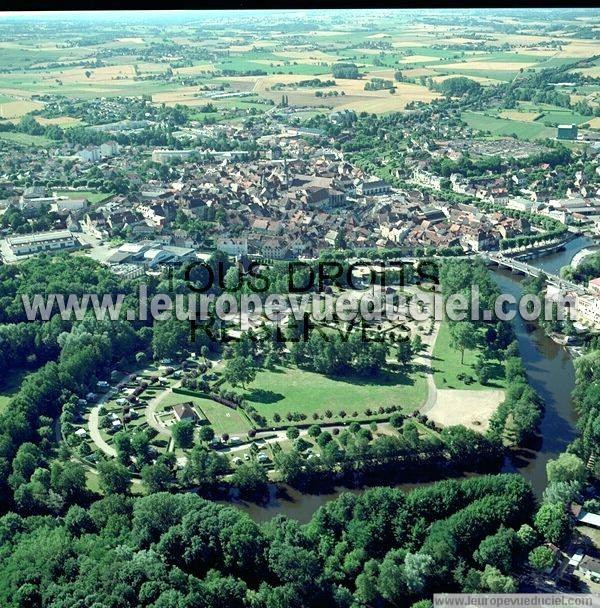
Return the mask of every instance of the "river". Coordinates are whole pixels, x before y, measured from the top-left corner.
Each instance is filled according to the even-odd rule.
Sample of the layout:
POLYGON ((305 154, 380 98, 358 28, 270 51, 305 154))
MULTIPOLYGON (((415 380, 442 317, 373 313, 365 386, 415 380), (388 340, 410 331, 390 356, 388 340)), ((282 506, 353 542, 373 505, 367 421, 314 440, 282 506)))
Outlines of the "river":
MULTIPOLYGON (((574 387, 574 367, 568 351, 548 338, 542 330, 518 317, 513 322, 520 348, 521 355, 530 383, 542 398, 545 404, 545 411, 538 436, 527 447, 512 451, 506 459, 503 472, 520 472, 532 485, 537 495, 541 495, 546 483, 546 464, 548 460, 556 457, 576 436, 574 407, 571 398, 571 393, 574 387)), ((272 487, 271 498, 266 505, 238 504, 256 521, 265 521, 280 513, 304 523, 309 521, 315 511, 322 505, 346 491, 360 493, 362 489, 337 488, 334 492, 323 494, 304 494, 286 486, 272 487)), ((561 267, 568 264, 577 252, 591 244, 590 240, 580 237, 569 242, 564 251, 527 262, 548 272, 557 273, 561 267)), ((493 271, 502 292, 513 294, 517 299, 521 293, 521 278, 504 271, 493 271)), ((416 483, 405 483, 394 486, 407 491, 431 481, 416 483)))

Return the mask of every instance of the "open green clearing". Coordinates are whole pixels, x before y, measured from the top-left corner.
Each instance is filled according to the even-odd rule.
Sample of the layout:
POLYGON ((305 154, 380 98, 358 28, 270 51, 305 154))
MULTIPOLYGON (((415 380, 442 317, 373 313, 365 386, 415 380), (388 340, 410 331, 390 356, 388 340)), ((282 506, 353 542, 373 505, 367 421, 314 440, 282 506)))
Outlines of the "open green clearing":
MULTIPOLYGON (((263 370, 258 373, 256 378, 244 391, 240 388, 232 389, 242 394, 244 399, 252 405, 270 421, 277 412, 284 420, 288 412, 298 412, 306 414, 309 421, 313 413, 323 414, 328 409, 333 412, 332 421, 342 420, 338 413, 344 409, 349 418, 354 411, 365 417, 365 410, 370 407, 375 415, 379 407, 397 405, 408 411, 412 411, 426 399, 427 391, 425 375, 419 371, 406 374, 400 371, 384 370, 379 377, 371 379, 347 378, 332 378, 294 367, 279 367, 273 370, 263 370)), ((226 383, 223 388, 231 389, 226 383)))
POLYGON ((467 123, 469 127, 482 131, 488 131, 495 136, 510 136, 515 135, 520 139, 535 139, 546 138, 555 136, 555 129, 551 127, 546 127, 543 123, 537 122, 526 122, 500 118, 476 112, 466 111, 461 114, 461 118, 467 123))
POLYGON ((24 378, 29 372, 25 370, 19 370, 15 371, 11 371, 10 376, 0 383, 0 413, 2 413, 17 392, 24 378))
POLYGON ((246 433, 250 429, 250 425, 247 419, 237 411, 209 399, 180 394, 170 393, 161 400, 159 408, 164 411, 179 403, 192 402, 206 417, 217 435, 221 435, 227 433, 231 435, 242 434, 246 433))
POLYGON ((52 140, 44 136, 32 135, 24 133, 12 132, 0 132, 0 139, 14 143, 18 145, 41 147, 47 147, 54 143, 52 140))
POLYGON ((442 322, 436 340, 433 351, 432 366, 434 370, 434 380, 437 387, 443 389, 457 389, 480 390, 505 388, 504 369, 501 361, 489 361, 493 368, 492 378, 487 386, 480 384, 473 369, 473 364, 475 363, 480 350, 465 350, 464 357, 464 364, 461 364, 461 352, 451 346, 449 326, 448 322, 442 322), (457 377, 461 372, 473 378, 473 382, 468 384, 457 377))

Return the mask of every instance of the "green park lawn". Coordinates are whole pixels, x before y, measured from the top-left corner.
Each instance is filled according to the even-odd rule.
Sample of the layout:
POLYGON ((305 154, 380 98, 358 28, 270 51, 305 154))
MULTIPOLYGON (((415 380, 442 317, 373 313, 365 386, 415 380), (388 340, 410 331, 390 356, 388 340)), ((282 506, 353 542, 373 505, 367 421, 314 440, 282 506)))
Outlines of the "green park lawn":
POLYGON ((202 412, 208 420, 216 435, 221 435, 224 433, 231 435, 238 435, 245 434, 250 429, 250 425, 245 416, 237 411, 209 399, 180 394, 170 393, 160 402, 159 409, 164 410, 176 404, 191 401, 202 412))
POLYGON ((434 371, 434 380, 438 389, 456 389, 479 390, 505 388, 504 369, 501 361, 490 361, 495 371, 488 385, 480 385, 473 367, 480 349, 470 350, 465 350, 464 357, 464 364, 461 364, 461 352, 451 346, 449 326, 448 322, 442 322, 434 346, 432 364, 434 371), (464 373, 473 378, 473 382, 468 384, 457 377, 459 373, 464 373))
MULTIPOLYGON (((343 409, 347 414, 346 420, 352 420, 351 414, 356 411, 364 418, 367 407, 375 411, 381 406, 399 405, 406 411, 412 411, 424 401, 427 395, 426 379, 422 372, 411 372, 407 374, 400 371, 384 370, 378 378, 368 379, 347 377, 343 378, 332 378, 294 367, 278 367, 273 370, 261 370, 254 381, 247 386, 245 390, 240 387, 233 389, 270 421, 275 413, 279 414, 284 421, 287 412, 300 412, 307 415, 307 421, 311 421, 313 413, 323 414, 328 408, 333 412, 332 421, 341 420, 339 413, 343 409)), ((223 389, 233 388, 224 383, 223 389)))

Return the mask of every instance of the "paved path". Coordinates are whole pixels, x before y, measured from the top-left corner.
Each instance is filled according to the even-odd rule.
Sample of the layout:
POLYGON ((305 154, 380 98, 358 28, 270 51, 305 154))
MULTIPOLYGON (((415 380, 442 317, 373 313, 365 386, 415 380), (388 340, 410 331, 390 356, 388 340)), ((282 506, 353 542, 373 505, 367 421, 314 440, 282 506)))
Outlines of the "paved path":
POLYGON ((98 447, 106 454, 114 458, 117 454, 116 450, 111 446, 102 438, 99 427, 99 411, 102 405, 108 400, 110 393, 105 393, 92 409, 88 421, 88 425, 91 438, 98 447))
POLYGON ((422 414, 426 414, 437 404, 438 394, 433 375, 433 352, 435 344, 439 331, 441 323, 436 321, 434 328, 427 341, 427 348, 416 361, 427 367, 427 375, 426 377, 428 390, 428 394, 426 399, 419 409, 422 414))
POLYGON ((171 394, 173 387, 170 387, 150 400, 148 402, 145 408, 145 415, 146 421, 150 427, 154 428, 158 432, 164 434, 171 435, 170 429, 160 421, 156 414, 156 409, 159 404, 166 396, 171 394))

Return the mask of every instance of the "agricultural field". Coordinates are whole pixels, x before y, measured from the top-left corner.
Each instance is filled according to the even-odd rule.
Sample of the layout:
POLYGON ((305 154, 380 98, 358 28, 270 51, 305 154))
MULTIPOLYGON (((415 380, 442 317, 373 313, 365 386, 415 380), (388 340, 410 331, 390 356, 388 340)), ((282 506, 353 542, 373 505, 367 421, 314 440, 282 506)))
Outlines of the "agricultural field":
POLYGON ((51 146, 53 142, 48 137, 37 135, 32 135, 24 133, 12 132, 0 132, 0 146, 8 142, 14 145, 21 146, 26 146, 41 147, 43 148, 51 146))
POLYGON ((462 119, 466 122, 468 126, 479 131, 486 132, 495 137, 515 136, 519 139, 529 140, 532 139, 541 139, 555 136, 555 130, 537 122, 526 122, 518 120, 513 120, 505 118, 500 118, 487 114, 476 112, 467 111, 462 113, 462 119))

